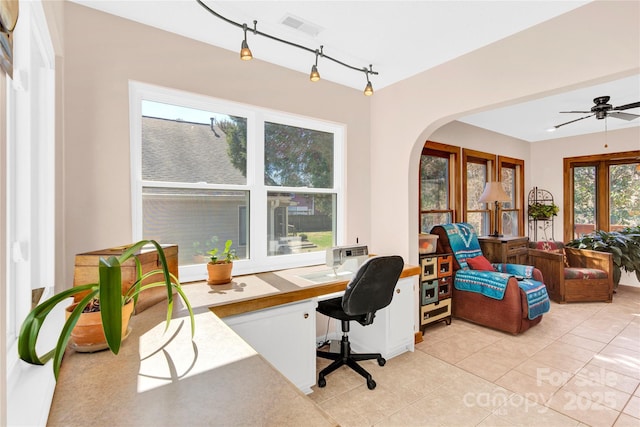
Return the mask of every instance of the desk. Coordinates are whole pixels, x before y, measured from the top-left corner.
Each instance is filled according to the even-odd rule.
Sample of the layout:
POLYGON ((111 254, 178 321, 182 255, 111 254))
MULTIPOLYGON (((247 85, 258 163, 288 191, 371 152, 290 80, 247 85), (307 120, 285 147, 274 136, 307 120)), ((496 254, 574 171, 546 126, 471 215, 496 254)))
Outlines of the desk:
MULTIPOLYGON (((222 425, 281 425, 336 426, 335 422, 269 363, 265 356, 257 352, 225 323, 233 315, 264 315, 263 309, 284 309, 287 304, 314 303, 314 298, 324 294, 345 290, 346 281, 315 285, 287 283, 273 277, 257 275, 235 278, 232 284, 213 287, 200 282, 184 286, 196 313, 196 334, 192 341, 186 314, 177 302, 169 331, 164 332, 166 307, 164 301, 131 318, 132 332, 122 345, 119 356, 104 351, 88 355, 68 351, 62 364, 47 424, 53 426, 112 425, 180 425, 186 422, 222 425), (211 312, 223 312, 222 319, 211 312)), ((406 266, 402 276, 410 281, 417 278, 419 267, 406 266)))
MULTIPOLYGON (((238 277, 228 284, 212 286, 200 282, 184 286, 184 290, 194 307, 207 307, 219 317, 302 391, 311 394, 311 388, 315 383, 316 343, 319 339, 316 335, 316 309, 318 299, 330 294, 339 295, 346 287, 348 280, 340 280, 319 284, 307 280, 302 277, 316 271, 320 271, 327 266, 317 266, 238 277)), ((381 353, 387 360, 405 351, 413 351, 415 315, 414 287, 417 283, 418 267, 405 267, 396 287, 391 305, 377 312, 375 323, 366 327, 354 323, 349 334, 355 352, 381 353)), ((327 338, 340 339, 337 332, 327 338)))
MULTIPOLYGON (((132 332, 124 342, 117 356, 107 351, 90 354, 79 354, 69 350, 65 356, 55 391, 47 425, 52 426, 105 426, 262 425, 337 426, 335 422, 310 399, 297 389, 269 363, 219 319, 206 309, 196 314, 196 332, 192 342, 188 317, 174 317, 168 331, 164 332, 166 304, 161 302, 131 318, 132 332)), ((41 369, 52 369, 49 364, 41 369)))

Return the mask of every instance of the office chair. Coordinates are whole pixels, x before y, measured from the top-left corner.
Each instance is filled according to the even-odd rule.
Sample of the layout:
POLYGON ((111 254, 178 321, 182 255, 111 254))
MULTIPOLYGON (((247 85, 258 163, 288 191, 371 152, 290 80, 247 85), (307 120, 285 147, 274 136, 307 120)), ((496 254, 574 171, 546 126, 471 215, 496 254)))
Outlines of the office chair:
POLYGON ((376 359, 380 367, 387 363, 380 353, 352 354, 348 336, 350 321, 356 321, 364 326, 370 325, 374 320, 375 312, 389 305, 392 299, 394 290, 404 266, 403 259, 399 256, 381 256, 368 259, 359 269, 348 285, 343 296, 319 302, 316 310, 324 315, 341 320, 343 336, 341 342, 340 354, 317 350, 317 356, 335 361, 320 372, 318 378, 318 387, 326 387, 325 376, 329 374, 345 364, 365 378, 369 389, 372 390, 377 386, 371 375, 356 362, 363 360, 376 359))

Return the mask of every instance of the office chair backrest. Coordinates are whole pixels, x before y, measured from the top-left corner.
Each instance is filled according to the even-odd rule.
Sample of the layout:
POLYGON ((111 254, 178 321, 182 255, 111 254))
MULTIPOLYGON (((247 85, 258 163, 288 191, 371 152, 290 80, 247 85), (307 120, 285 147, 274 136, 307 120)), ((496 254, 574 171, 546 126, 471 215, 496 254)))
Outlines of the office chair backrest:
POLYGON ((355 276, 347 286, 342 301, 342 307, 345 313, 352 316, 370 314, 367 324, 373 320, 373 315, 376 311, 385 307, 390 304, 396 284, 404 267, 404 263, 402 257, 394 255, 395 256, 382 256, 370 258, 360 267, 355 276))

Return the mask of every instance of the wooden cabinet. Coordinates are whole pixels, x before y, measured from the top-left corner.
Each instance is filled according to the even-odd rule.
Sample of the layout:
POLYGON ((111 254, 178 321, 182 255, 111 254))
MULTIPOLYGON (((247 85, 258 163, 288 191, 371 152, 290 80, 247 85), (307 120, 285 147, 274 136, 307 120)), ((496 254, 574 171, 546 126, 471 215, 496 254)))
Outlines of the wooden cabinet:
POLYGON ((528 254, 528 237, 512 236, 494 237, 488 236, 478 237, 481 249, 484 255, 490 262, 499 263, 522 264, 527 264, 528 254))

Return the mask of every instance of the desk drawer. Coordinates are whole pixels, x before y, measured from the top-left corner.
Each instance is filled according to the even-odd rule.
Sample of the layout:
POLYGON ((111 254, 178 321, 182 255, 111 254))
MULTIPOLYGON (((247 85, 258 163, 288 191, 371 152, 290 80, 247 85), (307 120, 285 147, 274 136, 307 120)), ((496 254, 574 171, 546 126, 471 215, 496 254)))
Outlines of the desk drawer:
POLYGON ((420 312, 420 319, 421 325, 423 325, 444 319, 451 316, 451 299, 449 298, 428 305, 422 306, 420 312))
POLYGON ((434 279, 430 281, 420 283, 421 299, 421 305, 426 305, 438 301, 438 285, 439 279, 434 279))
POLYGON ((441 300, 448 298, 451 298, 453 281, 453 276, 441 277, 443 278, 438 279, 438 299, 441 300))
POLYGON ((438 256, 438 277, 444 277, 451 276, 453 272, 452 268, 453 266, 453 255, 438 256))
POLYGON ((438 278, 438 257, 433 256, 431 257, 424 257, 420 259, 421 267, 421 281, 429 281, 438 278))
POLYGON ((509 245, 507 249, 507 254, 508 256, 519 255, 528 251, 528 245, 527 241, 522 241, 524 242, 514 242, 509 245))

